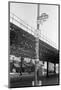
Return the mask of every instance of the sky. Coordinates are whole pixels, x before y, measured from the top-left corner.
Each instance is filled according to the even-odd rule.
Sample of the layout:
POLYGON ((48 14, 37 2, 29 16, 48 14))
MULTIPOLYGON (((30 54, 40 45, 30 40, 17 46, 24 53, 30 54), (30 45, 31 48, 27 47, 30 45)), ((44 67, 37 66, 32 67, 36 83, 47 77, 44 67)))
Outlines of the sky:
MULTIPOLYGON (((39 29, 41 33, 41 36, 43 34, 47 39, 48 37, 49 43, 50 41, 52 46, 53 44, 51 43, 54 43, 54 48, 56 45, 57 50, 58 48, 58 6, 52 5, 44 5, 40 4, 40 9, 39 14, 41 17, 41 13, 45 13, 48 14, 48 19, 44 22, 42 22, 44 23, 39 25, 39 29)), ((10 6, 10 12, 12 12, 13 13, 21 19, 23 20, 31 26, 36 29, 37 29, 37 7, 38 5, 37 4, 33 4, 19 3, 11 3, 10 6)))

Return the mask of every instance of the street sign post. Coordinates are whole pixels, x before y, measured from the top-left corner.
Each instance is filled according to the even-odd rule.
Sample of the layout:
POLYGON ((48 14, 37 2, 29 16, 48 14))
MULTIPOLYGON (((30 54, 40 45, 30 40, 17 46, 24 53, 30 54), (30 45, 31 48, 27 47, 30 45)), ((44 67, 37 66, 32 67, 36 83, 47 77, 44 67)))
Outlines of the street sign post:
POLYGON ((43 23, 43 22, 47 20, 48 16, 48 14, 44 13, 41 14, 41 16, 39 16, 40 8, 40 4, 38 2, 37 13, 37 27, 36 34, 37 32, 36 36, 36 40, 35 49, 36 53, 35 66, 35 80, 34 85, 37 86, 38 86, 38 82, 39 83, 37 79, 37 72, 38 68, 39 56, 39 33, 38 35, 39 29, 39 25, 43 23))

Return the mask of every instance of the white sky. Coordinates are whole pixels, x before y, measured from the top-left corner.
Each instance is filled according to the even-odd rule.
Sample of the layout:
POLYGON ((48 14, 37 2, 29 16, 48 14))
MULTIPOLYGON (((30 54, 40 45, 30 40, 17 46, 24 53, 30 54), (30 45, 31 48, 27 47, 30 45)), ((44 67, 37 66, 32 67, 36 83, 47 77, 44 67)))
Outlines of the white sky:
MULTIPOLYGON (((58 6, 52 5, 44 5, 40 4, 40 16, 42 12, 43 13, 47 13, 49 16, 49 17, 46 22, 44 22, 41 26, 40 24, 40 28, 41 34, 45 35, 48 39, 49 37, 49 40, 54 42, 57 48, 58 48, 58 6)), ((37 26, 37 4, 32 4, 18 3, 11 3, 10 6, 10 12, 12 12, 20 18, 22 19, 31 26, 35 28, 36 30, 37 26)))

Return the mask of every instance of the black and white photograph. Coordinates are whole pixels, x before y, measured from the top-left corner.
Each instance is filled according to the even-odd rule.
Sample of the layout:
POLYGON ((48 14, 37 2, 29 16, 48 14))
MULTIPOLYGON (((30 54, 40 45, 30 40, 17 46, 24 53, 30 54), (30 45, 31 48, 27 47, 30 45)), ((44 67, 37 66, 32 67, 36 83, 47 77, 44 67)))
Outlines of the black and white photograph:
POLYGON ((52 86, 59 85, 59 76, 60 72, 59 71, 60 67, 59 54, 59 35, 60 31, 59 24, 60 5, 58 4, 51 4, 41 3, 23 2, 16 2, 13 1, 9 2, 9 31, 9 61, 8 59, 9 63, 8 65, 9 71, 8 69, 9 77, 9 88, 13 88, 30 87, 37 87, 52 86))

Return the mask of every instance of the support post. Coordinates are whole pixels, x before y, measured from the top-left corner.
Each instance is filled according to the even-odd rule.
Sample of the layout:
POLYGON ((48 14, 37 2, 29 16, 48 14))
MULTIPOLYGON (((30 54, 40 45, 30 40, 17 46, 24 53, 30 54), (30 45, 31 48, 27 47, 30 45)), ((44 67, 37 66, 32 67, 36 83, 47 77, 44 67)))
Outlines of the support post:
POLYGON ((48 78, 48 73, 49 63, 47 60, 47 76, 48 78))
POLYGON ((56 63, 54 63, 54 74, 56 74, 56 63))
POLYGON ((22 67, 24 58, 22 57, 21 56, 21 60, 20 69, 20 73, 22 76, 22 67))

